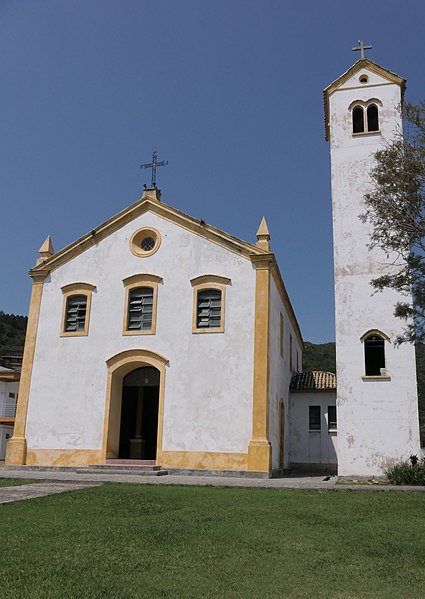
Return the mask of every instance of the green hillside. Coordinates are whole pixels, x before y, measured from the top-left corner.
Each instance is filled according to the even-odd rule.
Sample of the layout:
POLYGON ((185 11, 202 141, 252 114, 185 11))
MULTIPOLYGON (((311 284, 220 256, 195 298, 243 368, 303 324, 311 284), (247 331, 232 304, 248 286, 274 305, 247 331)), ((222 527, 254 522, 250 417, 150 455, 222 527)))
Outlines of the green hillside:
POLYGON ((303 371, 312 371, 316 370, 336 373, 336 360, 335 343, 331 342, 322 344, 315 344, 305 341, 303 353, 303 371))
POLYGON ((15 347, 22 347, 24 344, 27 321, 27 317, 11 314, 7 314, 0 310, 0 353, 15 347))

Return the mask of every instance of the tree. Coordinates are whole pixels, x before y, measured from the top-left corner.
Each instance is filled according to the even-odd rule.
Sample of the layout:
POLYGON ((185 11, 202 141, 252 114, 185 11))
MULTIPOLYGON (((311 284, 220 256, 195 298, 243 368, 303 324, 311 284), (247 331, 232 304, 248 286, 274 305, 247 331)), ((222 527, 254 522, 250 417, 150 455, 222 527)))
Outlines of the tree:
POLYGON ((388 256, 395 268, 390 272, 372 280, 372 285, 378 292, 388 287, 406 295, 406 300, 398 302, 395 307, 394 314, 406 322, 403 333, 397 337, 396 343, 425 341, 425 100, 418 105, 405 104, 403 108, 404 134, 400 132, 386 147, 375 154, 376 162, 371 174, 373 185, 372 191, 365 196, 366 211, 360 218, 372 224, 370 247, 380 247, 388 256), (413 296, 413 305, 409 300, 413 296))

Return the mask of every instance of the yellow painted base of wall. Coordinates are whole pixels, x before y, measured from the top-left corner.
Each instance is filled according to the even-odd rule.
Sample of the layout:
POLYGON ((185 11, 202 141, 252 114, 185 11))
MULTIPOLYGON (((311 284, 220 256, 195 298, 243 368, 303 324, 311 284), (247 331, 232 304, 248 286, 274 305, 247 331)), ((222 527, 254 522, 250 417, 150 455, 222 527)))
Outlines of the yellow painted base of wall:
POLYGON ((158 454, 156 463, 164 468, 188 469, 199 470, 223 470, 242 471, 247 470, 247 453, 206 452, 186 451, 162 451, 158 454))
MULTIPOLYGON (((155 462, 164 468, 199 470, 214 470, 270 472, 271 458, 271 448, 268 442, 250 441, 248 453, 214 452, 179 451, 160 451, 155 462)), ((44 449, 26 449, 26 439, 10 439, 7 448, 6 464, 15 465, 43 466, 52 467, 84 467, 92 465, 105 463, 105 457, 102 450, 44 449)))
POLYGON ((251 440, 248 447, 248 464, 247 469, 250 471, 270 473, 271 471, 271 443, 266 439, 262 440, 251 440))
POLYGON ((6 448, 6 457, 5 461, 6 465, 23 465, 26 463, 27 451, 27 446, 25 437, 12 437, 9 441, 6 448))
POLYGON ((27 455, 26 464, 32 466, 49 466, 53 467, 58 466, 83 467, 91 465, 104 463, 104 458, 102 450, 84 450, 62 449, 27 449, 27 455))

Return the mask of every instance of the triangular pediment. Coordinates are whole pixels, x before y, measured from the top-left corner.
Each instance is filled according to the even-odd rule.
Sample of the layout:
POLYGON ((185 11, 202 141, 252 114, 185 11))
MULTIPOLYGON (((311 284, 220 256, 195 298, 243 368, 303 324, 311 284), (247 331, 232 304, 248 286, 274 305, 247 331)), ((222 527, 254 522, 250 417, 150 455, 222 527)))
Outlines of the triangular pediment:
POLYGON ((329 140, 329 99, 332 94, 339 89, 343 89, 356 74, 363 70, 373 74, 383 79, 385 82, 392 83, 399 85, 401 89, 401 98, 403 99, 406 86, 406 80, 398 75, 370 60, 366 58, 365 58, 359 60, 344 73, 323 90, 324 106, 325 128, 325 137, 328 142, 329 140))
POLYGON ((146 212, 151 212, 211 242, 221 246, 230 251, 248 259, 252 256, 268 253, 255 245, 237 238, 203 221, 190 216, 148 195, 144 195, 141 199, 97 227, 50 257, 41 264, 32 269, 30 273, 35 273, 39 270, 50 272, 82 253, 146 212))

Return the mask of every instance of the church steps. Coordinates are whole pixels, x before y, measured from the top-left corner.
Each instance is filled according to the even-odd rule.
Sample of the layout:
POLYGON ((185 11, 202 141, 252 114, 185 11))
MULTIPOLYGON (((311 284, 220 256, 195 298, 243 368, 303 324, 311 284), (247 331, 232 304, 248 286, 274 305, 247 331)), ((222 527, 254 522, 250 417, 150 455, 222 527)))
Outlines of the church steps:
POLYGON ((161 466, 143 465, 125 465, 103 464, 99 464, 82 467, 54 466, 55 467, 43 466, 29 466, 1 465, 2 471, 15 470, 19 469, 22 472, 62 472, 82 474, 128 474, 144 476, 161 476, 168 475, 168 471, 161 468, 161 466))

